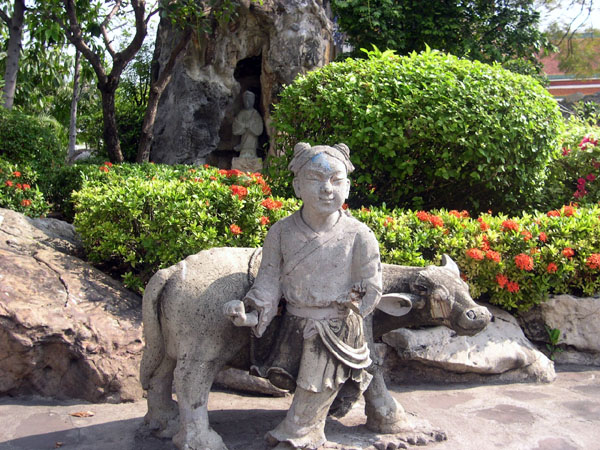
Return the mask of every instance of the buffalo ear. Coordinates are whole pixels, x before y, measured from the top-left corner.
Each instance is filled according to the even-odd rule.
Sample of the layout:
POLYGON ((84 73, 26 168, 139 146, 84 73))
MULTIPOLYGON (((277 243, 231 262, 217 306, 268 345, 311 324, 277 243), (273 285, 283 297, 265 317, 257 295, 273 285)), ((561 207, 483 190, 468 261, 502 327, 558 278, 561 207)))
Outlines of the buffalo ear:
POLYGON ((444 267, 450 270, 458 276, 460 276, 460 271, 458 266, 452 259, 449 255, 445 254, 443 254, 442 259, 442 267, 444 267))

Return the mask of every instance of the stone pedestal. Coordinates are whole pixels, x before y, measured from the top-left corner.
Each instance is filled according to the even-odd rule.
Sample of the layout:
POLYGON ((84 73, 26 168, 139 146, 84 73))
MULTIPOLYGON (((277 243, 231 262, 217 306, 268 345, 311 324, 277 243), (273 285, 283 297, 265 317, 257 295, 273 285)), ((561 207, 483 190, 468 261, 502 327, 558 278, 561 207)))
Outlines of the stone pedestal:
POLYGON ((261 172, 263 168, 263 162, 261 158, 251 158, 233 157, 232 160, 232 169, 236 169, 245 172, 261 172))

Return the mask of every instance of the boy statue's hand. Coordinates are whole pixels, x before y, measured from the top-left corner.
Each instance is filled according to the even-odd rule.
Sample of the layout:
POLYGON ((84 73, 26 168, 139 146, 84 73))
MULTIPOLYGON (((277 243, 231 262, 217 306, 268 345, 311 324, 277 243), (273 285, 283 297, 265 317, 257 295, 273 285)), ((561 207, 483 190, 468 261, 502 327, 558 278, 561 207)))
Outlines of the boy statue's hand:
POLYGON ((242 326, 253 327, 258 324, 258 313, 255 311, 253 311, 246 313, 244 303, 239 300, 231 300, 223 305, 223 312, 228 319, 236 326, 240 327, 242 326))

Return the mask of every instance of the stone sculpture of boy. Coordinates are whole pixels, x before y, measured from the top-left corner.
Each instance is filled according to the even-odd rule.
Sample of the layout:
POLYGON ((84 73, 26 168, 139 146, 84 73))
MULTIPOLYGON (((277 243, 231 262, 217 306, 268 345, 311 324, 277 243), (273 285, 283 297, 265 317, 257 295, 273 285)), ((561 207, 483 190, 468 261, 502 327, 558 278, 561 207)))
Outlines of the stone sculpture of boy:
POLYGON ((225 313, 236 326, 251 326, 255 335, 259 338, 277 313, 280 299, 286 299, 286 307, 279 335, 279 348, 285 351, 270 358, 270 367, 256 369, 261 375, 295 387, 293 402, 284 420, 265 436, 268 442, 279 447, 316 449, 325 443, 324 427, 329 408, 345 380, 352 379, 363 391, 368 385, 372 376, 365 370, 371 363, 363 329, 363 318, 373 311, 381 296, 382 278, 378 242, 368 227, 346 214, 342 207, 349 194, 350 182, 347 176, 354 168, 349 160, 349 148, 345 145, 325 146, 300 143, 294 148, 294 156, 289 166, 294 175, 293 185, 296 195, 304 201, 301 210, 275 223, 266 235, 261 266, 255 282, 243 301, 233 300, 225 305, 225 313))

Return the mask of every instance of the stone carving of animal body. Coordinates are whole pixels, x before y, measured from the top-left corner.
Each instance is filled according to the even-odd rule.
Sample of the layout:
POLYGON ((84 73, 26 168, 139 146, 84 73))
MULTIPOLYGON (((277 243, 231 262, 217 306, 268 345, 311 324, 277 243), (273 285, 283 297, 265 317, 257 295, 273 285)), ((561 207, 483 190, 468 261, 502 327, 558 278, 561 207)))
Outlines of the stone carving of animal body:
MULTIPOLYGON (((147 285, 143 301, 143 319, 146 344, 141 365, 142 386, 147 390, 148 412, 145 418, 146 425, 161 437, 172 437, 177 448, 195 450, 208 448, 214 450, 226 448, 220 436, 210 428, 207 409, 208 396, 215 376, 226 365, 248 369, 250 365, 250 332, 248 328, 234 326, 222 312, 223 304, 232 299, 242 299, 251 286, 260 263, 260 249, 238 248, 213 248, 191 256, 175 265, 157 272, 147 285), (174 381, 178 402, 171 399, 174 381)), ((398 318, 378 310, 365 320, 365 330, 372 350, 376 339, 386 332, 396 328, 435 325, 445 325, 460 334, 472 335, 482 330, 491 319, 490 311, 471 300, 466 283, 460 279, 458 266, 445 255, 442 266, 414 267, 383 264, 383 293, 399 292, 411 311, 398 318)), ((364 394, 368 428, 379 433, 391 433, 401 429, 406 420, 404 411, 387 390, 376 358, 370 370, 374 378, 364 394)), ((350 404, 341 402, 336 415, 341 415, 349 409, 350 404)))

